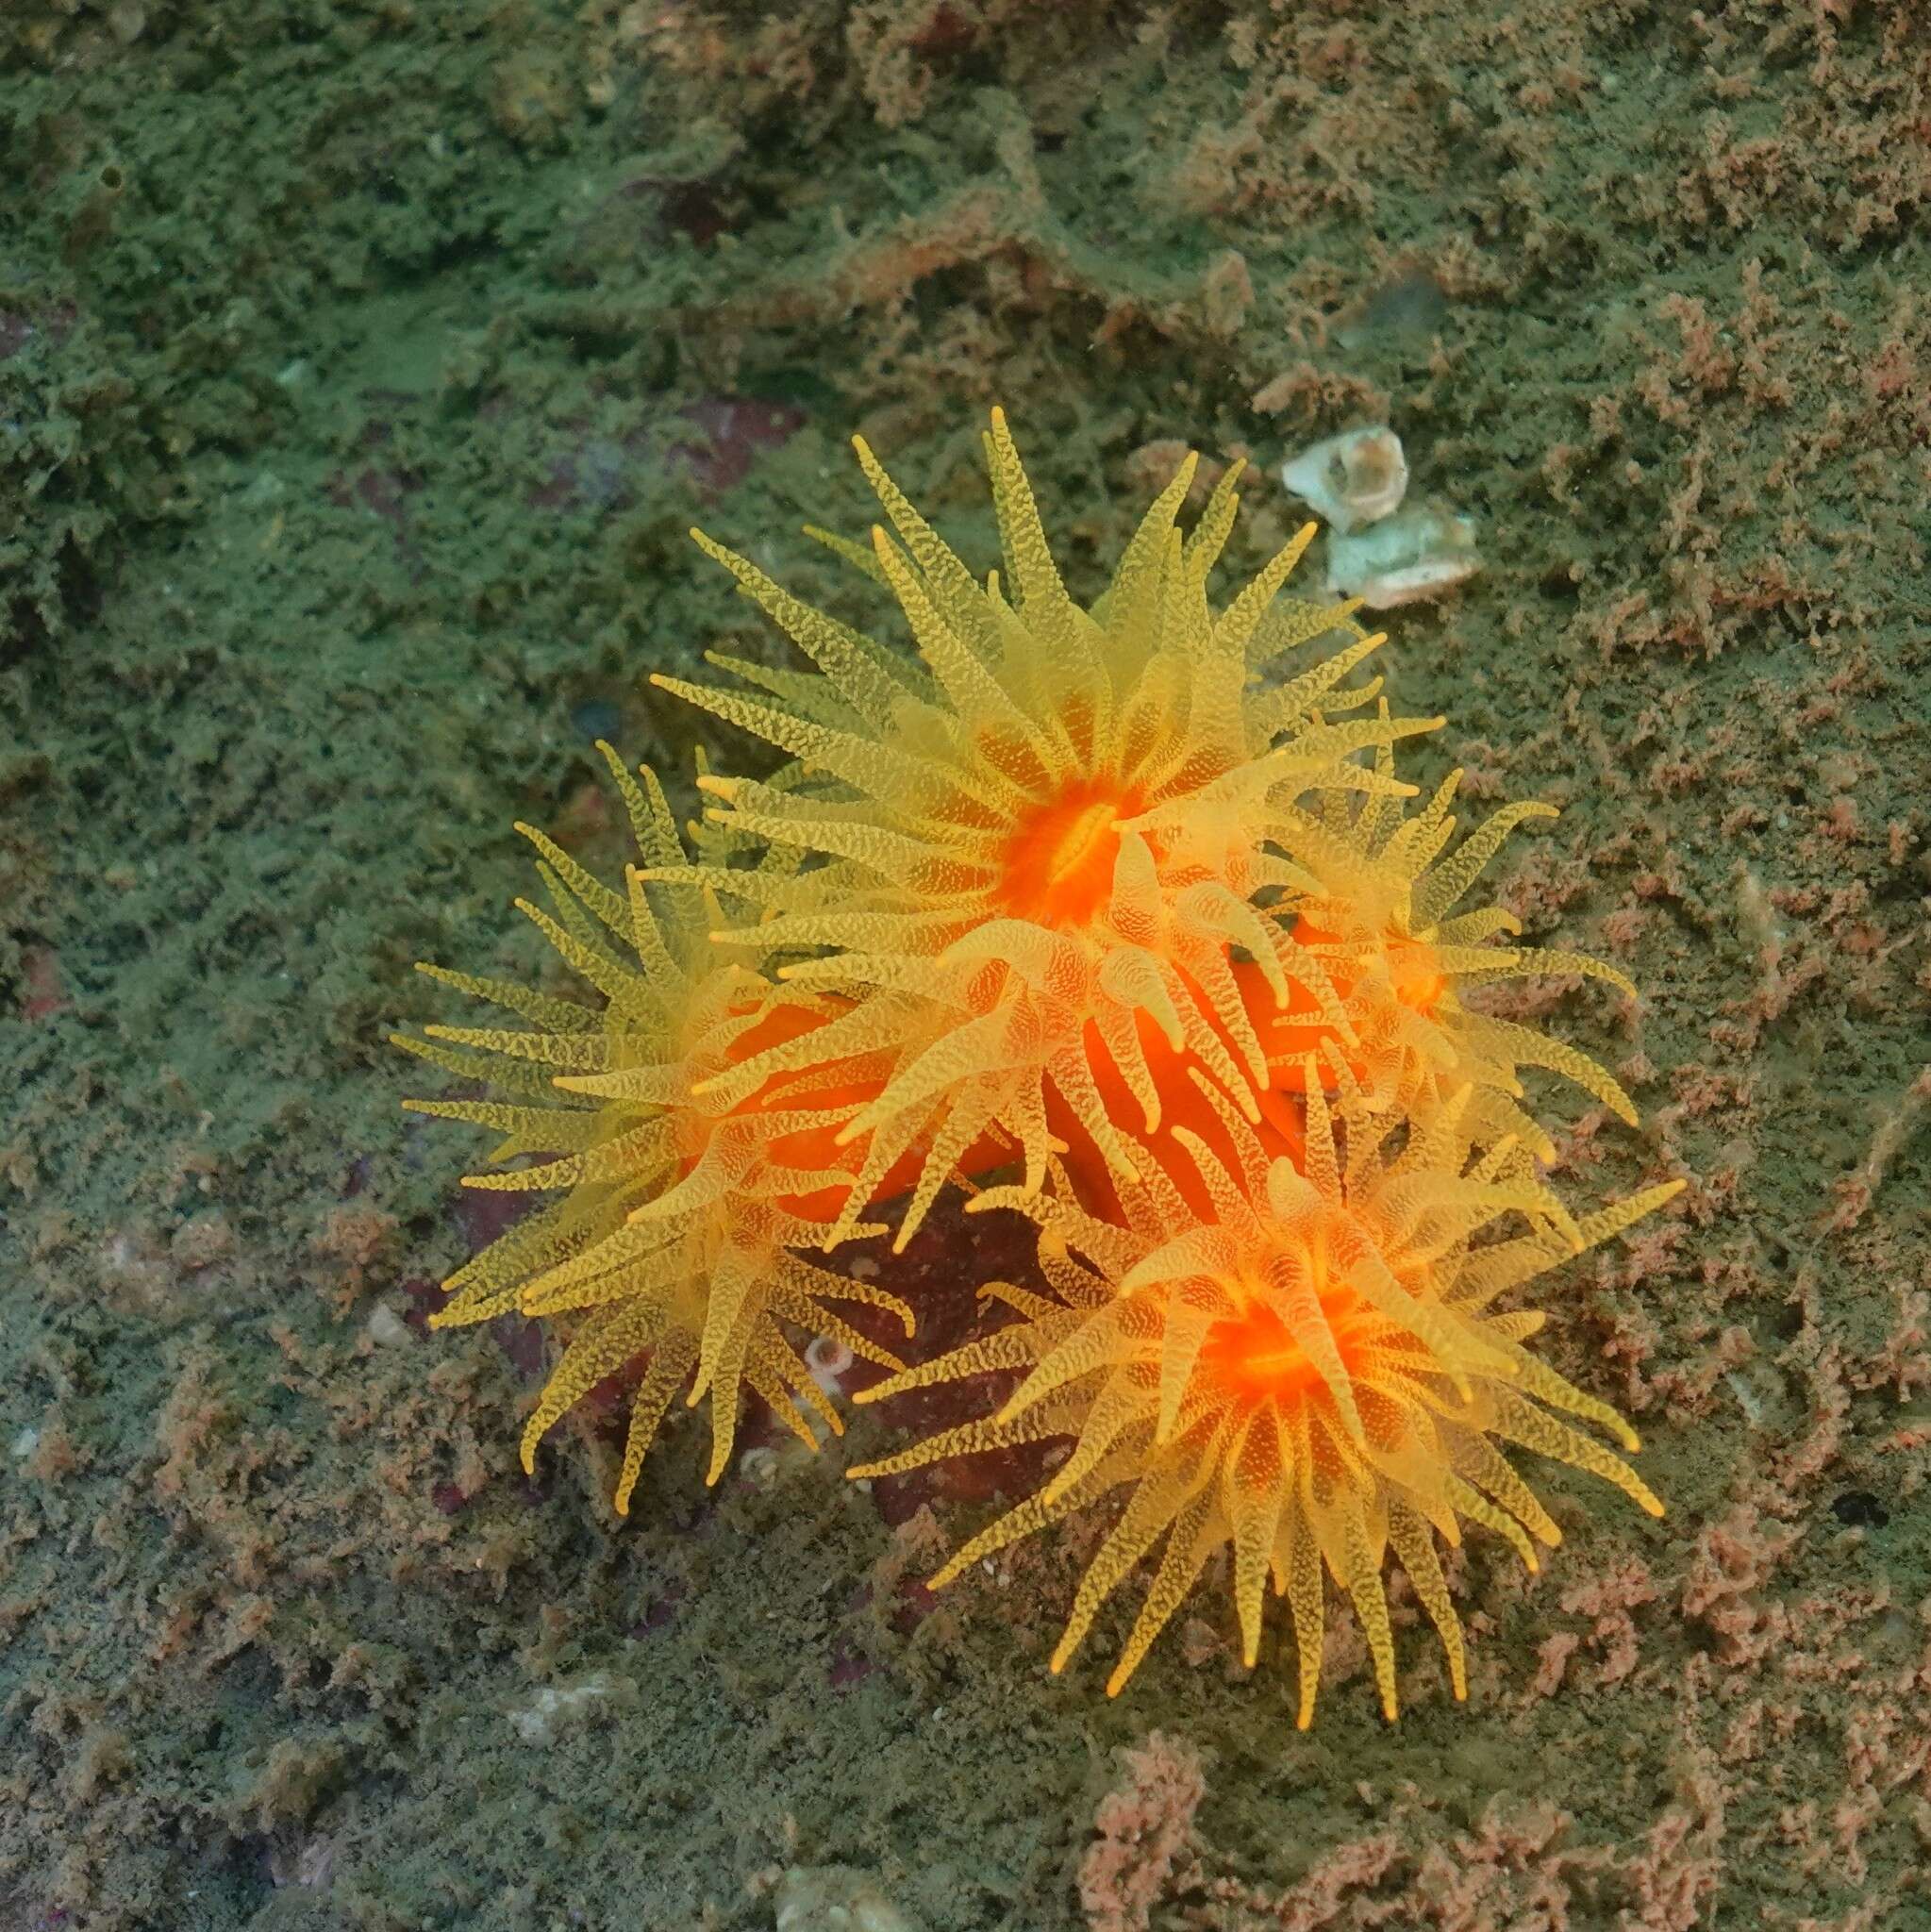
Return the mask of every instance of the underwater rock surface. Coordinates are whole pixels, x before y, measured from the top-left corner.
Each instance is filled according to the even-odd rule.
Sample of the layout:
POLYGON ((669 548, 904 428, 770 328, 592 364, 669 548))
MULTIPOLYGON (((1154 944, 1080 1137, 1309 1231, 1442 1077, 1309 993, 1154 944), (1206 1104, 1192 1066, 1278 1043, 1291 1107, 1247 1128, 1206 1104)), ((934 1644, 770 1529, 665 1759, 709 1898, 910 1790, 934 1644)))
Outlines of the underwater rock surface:
MULTIPOLYGON (((1931 424, 1924 46, 1911 9, 1726 0, 1688 12, 1436 0, 1386 9, 812 0, 780 10, 551 0, 507 8, 23 0, 0 20, 0 1924, 65 1931, 774 1926, 785 1873, 844 1869, 923 1932, 1170 1928, 1911 1926, 1923 1916, 1925 1619, 1931 1600, 1931 1077, 1924 1073, 1931 603, 1922 513, 1931 424), (874 511, 843 441, 860 431, 979 574, 1000 563, 972 428, 996 401, 1018 422, 1072 590, 1093 595, 1175 444, 1258 471, 1224 575, 1248 576, 1304 516, 1274 477, 1281 456, 1368 422, 1402 437, 1418 498, 1477 520, 1485 568, 1449 597, 1393 609, 1382 660, 1406 709, 1453 716, 1423 777, 1562 805, 1492 874, 1529 941, 1601 954, 1644 989, 1631 1008, 1567 982, 1488 991, 1495 1016, 1593 1042, 1641 1106, 1640 1132, 1572 1108, 1550 1171, 1558 1189, 1621 1194, 1650 1162, 1688 1174, 1687 1213, 1573 1264, 1552 1365, 1636 1423, 1664 1519, 1592 1509, 1586 1478, 1547 1482, 1563 1541, 1536 1578, 1473 1536, 1446 1570, 1468 1631, 1469 1702, 1456 1706, 1411 1599, 1389 1607, 1411 1675, 1398 1725, 1377 1717, 1368 1646, 1338 1619, 1323 1657, 1320 1727, 1294 1732, 1291 1646, 1244 1668, 1224 1579, 1209 1576, 1117 1700, 1103 1689, 1129 1616, 1057 1679, 1044 1668, 1090 1546, 1030 1540, 933 1596, 922 1581, 1038 1472, 844 1480, 927 1415, 862 1409, 844 1446, 705 1489, 701 1419, 674 1412, 625 1524, 610 1515, 624 1391, 598 1391, 528 1480, 514 1441, 548 1365, 531 1323, 427 1337, 438 1282, 508 1224, 462 1208, 449 1142, 404 1115, 385 1035, 438 1012, 413 958, 540 975, 543 942, 518 929, 525 819, 602 876, 623 862, 592 739, 658 760, 689 723, 641 675, 767 651, 761 622, 684 534, 698 520, 774 569, 807 518, 860 540, 874 511)), ((936 1300, 964 1241, 1019 1278, 1024 1242, 937 1211, 901 1263, 936 1300)), ((877 608, 828 558, 794 586, 857 625, 877 608)), ((975 1333, 969 1294, 940 1324, 944 1346, 975 1333)), ((741 1449, 777 1441, 747 1408, 741 1449)))

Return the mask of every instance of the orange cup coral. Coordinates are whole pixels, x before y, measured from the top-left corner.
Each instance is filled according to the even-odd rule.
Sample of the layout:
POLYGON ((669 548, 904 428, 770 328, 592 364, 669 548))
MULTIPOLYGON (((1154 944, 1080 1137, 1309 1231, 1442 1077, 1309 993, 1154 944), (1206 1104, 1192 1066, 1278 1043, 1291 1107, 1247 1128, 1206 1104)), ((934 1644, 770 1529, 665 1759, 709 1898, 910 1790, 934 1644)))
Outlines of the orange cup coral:
POLYGON ((1391 1547, 1440 1636, 1456 1697, 1466 1695, 1462 1632, 1434 1552, 1433 1535, 1457 1545, 1461 1518, 1501 1533, 1535 1571, 1533 1538, 1553 1545, 1557 1526, 1490 1439, 1521 1445, 1608 1479, 1654 1515, 1662 1506, 1622 1458, 1562 1421, 1562 1412, 1597 1424, 1631 1451, 1638 1440, 1623 1419, 1537 1360, 1521 1345, 1543 1322, 1539 1311, 1493 1311, 1498 1296, 1637 1221, 1679 1191, 1668 1182, 1574 1223, 1513 1141, 1474 1152, 1467 1086, 1393 1145, 1395 1119, 1373 1111, 1331 1045, 1336 1108, 1308 1065, 1307 1136, 1298 1156, 1276 1152, 1229 1107, 1223 1117, 1235 1155, 1230 1167, 1185 1126, 1173 1137, 1213 1205, 1197 1212, 1160 1158, 1141 1158, 1142 1182, 1120 1191, 1121 1222, 1086 1212, 1067 1178, 1044 1200, 990 1190, 974 1206, 1017 1206, 1040 1223, 1040 1265, 1058 1301, 990 1283, 1025 1319, 864 1391, 861 1403, 1004 1369, 1026 1374, 1000 1409, 850 1473, 862 1478, 898 1474, 946 1457, 1070 1437, 1073 1452, 1042 1487, 966 1542, 930 1581, 936 1589, 1014 1540, 1124 1491, 1110 1530, 1086 1571, 1051 1668, 1061 1670, 1124 1577, 1164 1540, 1163 1553, 1107 1689, 1122 1689, 1215 1551, 1231 1545, 1234 1599, 1246 1663, 1257 1662, 1265 1583, 1289 1596, 1299 1653, 1299 1725, 1311 1722, 1322 1650, 1323 1566, 1354 1603, 1367 1635, 1385 1715, 1396 1716, 1395 1651, 1380 1572, 1391 1547), (1479 1241, 1509 1215, 1527 1224, 1513 1240, 1479 1241))
MULTIPOLYGON (((1556 815, 1554 808, 1533 800, 1505 806, 1447 853, 1457 825, 1450 808, 1463 774, 1452 771, 1422 809, 1407 816, 1392 793, 1393 756, 1385 743, 1374 754, 1384 788, 1355 804, 1331 794, 1317 811, 1297 811, 1288 841, 1296 875, 1275 916, 1290 921, 1299 944, 1324 971, 1355 1032, 1350 1059, 1364 1077, 1407 1095, 1407 1105, 1435 1104, 1465 1084, 1473 1086, 1473 1116, 1488 1138, 1514 1135, 1546 1161, 1555 1152, 1546 1133, 1522 1108, 1521 1068, 1531 1065, 1563 1074, 1633 1126, 1637 1110, 1618 1082, 1592 1058, 1542 1033, 1466 1007, 1462 990, 1510 978, 1569 974, 1604 981, 1633 1000, 1637 988, 1618 970, 1583 953, 1496 943, 1520 932, 1519 921, 1499 906, 1453 913, 1518 824, 1556 815)), ((1256 1017, 1271 1069, 1289 1068, 1333 1029, 1305 998, 1288 1009, 1256 1017)))
POLYGON ((1576 974, 1634 993, 1623 975, 1582 954, 1519 948, 1506 910, 1458 908, 1514 825, 1549 808, 1511 805, 1455 845, 1454 776, 1425 800, 1395 772, 1396 746, 1441 721, 1394 716, 1376 680, 1350 681, 1377 645, 1343 605, 1302 604, 1281 594, 1310 525, 1219 609, 1207 586, 1237 512, 1231 469, 1187 537, 1174 522, 1194 473, 1191 457, 1139 525, 1104 595, 1085 608, 1065 591, 1002 415, 985 441, 1006 569, 979 583, 858 444, 895 537, 874 528, 870 548, 813 533, 891 591, 916 648, 899 652, 802 603, 744 558, 697 537, 806 653, 808 671, 719 658, 736 689, 656 680, 791 757, 766 778, 699 774, 710 818, 688 856, 654 777, 638 786, 608 750, 642 859, 615 891, 534 831, 553 910, 525 908, 595 1003, 425 968, 523 1020, 524 1027, 437 1027, 401 1043, 458 1078, 493 1082, 508 1097, 410 1102, 503 1135, 484 1188, 563 1191, 452 1277, 438 1326, 515 1310, 560 1322, 569 1340, 525 1428, 523 1455, 597 1383, 622 1369, 639 1376, 616 1498, 622 1511, 671 1401, 709 1402, 712 1482, 727 1465, 747 1390, 808 1442, 840 1421, 792 1338, 828 1336, 891 1372, 861 1400, 944 1387, 993 1369, 1024 1376, 1003 1407, 851 1472, 882 1475, 982 1451, 1063 1441, 1064 1462, 958 1551, 935 1580, 1075 1511, 1110 1512, 1053 1665, 1061 1668, 1142 1557, 1154 1574, 1108 1688, 1124 1685, 1217 1549, 1231 1548, 1234 1608, 1247 1661, 1257 1657, 1267 1581, 1287 1597, 1299 1650, 1299 1722, 1313 1712, 1328 1574, 1362 1620, 1385 1711, 1395 1714, 1395 1654, 1382 1573, 1391 1552, 1440 1634, 1456 1696, 1466 1690, 1462 1632, 1436 1551, 1473 1522, 1507 1539, 1532 1569, 1556 1527, 1498 1443, 1573 1464, 1661 1510, 1633 1469, 1580 1423, 1634 1450, 1629 1425, 1525 1348, 1544 1318, 1504 1298, 1670 1200, 1675 1181, 1573 1217, 1542 1174, 1554 1147, 1528 1109, 1523 1070, 1553 1070, 1633 1123, 1623 1088, 1582 1052, 1482 1010, 1473 988, 1527 973, 1576 974), (808 1257, 896 1220, 900 1246, 949 1183, 1034 1220, 1046 1293, 989 1283, 1015 1317, 1006 1327, 908 1369, 836 1310, 839 1300, 890 1310, 910 1336, 918 1309, 808 1257), (1284 675, 1284 654, 1326 640, 1328 656, 1284 675))
MULTIPOLYGON (((981 587, 858 442, 858 458, 900 541, 874 527, 872 555, 836 544, 892 590, 919 649, 917 661, 900 657, 791 597, 752 563, 695 534, 819 667, 816 677, 721 659, 767 696, 653 679, 791 754, 825 782, 774 789, 744 778, 707 778, 721 825, 817 855, 822 864, 735 888, 763 908, 762 941, 815 956, 780 969, 787 980, 916 999, 870 1003, 866 1041, 917 1042, 853 1127, 874 1136, 853 1203, 910 1146, 929 1149, 899 1233, 909 1237, 960 1152, 995 1122, 1019 1141, 1029 1189, 1040 1185, 1050 1146, 1048 1087, 1124 1176, 1135 1165, 1095 1086, 1086 1038, 1093 1029, 1154 1131, 1163 1106, 1135 1024, 1142 1012, 1239 1097, 1269 1083, 1266 1057, 1235 981, 1230 950, 1250 958, 1282 1009, 1294 990, 1346 1029, 1324 972, 1262 901, 1293 877, 1278 848, 1310 795, 1413 792, 1356 755, 1441 721, 1343 716, 1372 703, 1378 687, 1344 681, 1383 639, 1363 635, 1344 606, 1307 606, 1277 595, 1314 531, 1308 525, 1221 611, 1206 590, 1238 508, 1231 468, 1186 541, 1174 523, 1195 471, 1190 456, 1141 521, 1105 594, 1088 611, 1065 592, 1004 417, 995 410, 986 446, 1011 602, 996 572, 981 587), (1285 684, 1250 689, 1253 673, 1291 646, 1332 634, 1345 646, 1285 684)), ((769 1064, 798 1065, 804 1047, 769 1064)))
MULTIPOLYGON (((410 1109, 476 1123, 503 1135, 494 1162, 540 1154, 536 1164, 463 1177, 471 1189, 567 1191, 497 1240, 445 1283, 453 1298, 430 1319, 435 1327, 478 1323, 513 1308, 532 1317, 574 1319, 574 1331, 524 1428, 521 1457, 528 1471, 541 1437, 596 1385, 641 1357, 648 1358, 632 1407, 614 1505, 623 1513, 667 1407, 683 1388, 691 1407, 709 1396, 713 1483, 728 1462, 744 1390, 757 1392, 807 1444, 817 1444, 799 1400, 835 1431, 842 1423, 783 1330, 785 1321, 891 1368, 898 1363, 825 1305, 839 1299, 887 1307, 912 1332, 913 1313, 892 1295, 814 1266, 792 1251, 820 1243, 826 1220, 842 1209, 860 1154, 838 1148, 835 1138, 880 1078, 860 1057, 820 1057, 807 1071, 727 1100, 706 1099, 703 1086, 778 1041, 810 1036, 836 1018, 838 1003, 768 981, 756 944, 722 950, 708 937, 725 917, 718 897, 702 885, 648 885, 634 866, 622 895, 603 885, 541 833, 519 826, 537 847, 554 912, 519 901, 565 962, 604 1000, 600 1008, 430 966, 422 971, 529 1022, 527 1028, 435 1026, 394 1042, 462 1079, 480 1079, 514 1100, 408 1100, 410 1109)), ((640 787, 605 745, 641 855, 660 866, 683 862, 685 852, 654 774, 640 787)))

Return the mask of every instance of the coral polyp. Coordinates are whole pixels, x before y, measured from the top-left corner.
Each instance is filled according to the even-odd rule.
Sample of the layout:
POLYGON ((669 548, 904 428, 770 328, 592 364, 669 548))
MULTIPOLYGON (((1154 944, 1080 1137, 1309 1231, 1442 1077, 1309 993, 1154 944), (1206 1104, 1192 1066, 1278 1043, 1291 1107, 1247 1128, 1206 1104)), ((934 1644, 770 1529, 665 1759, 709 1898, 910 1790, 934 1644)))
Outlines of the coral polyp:
MULTIPOLYGON (((1471 1008, 1460 995, 1467 990, 1510 979, 1568 975, 1599 980, 1633 1001, 1637 989, 1620 971, 1582 952, 1501 943, 1519 935, 1521 923, 1503 907, 1454 912, 1519 824, 1556 816, 1554 808, 1533 800, 1504 806, 1450 849, 1458 824, 1451 808, 1463 774, 1456 770, 1444 778, 1423 808, 1409 812, 1385 789, 1356 802, 1331 794, 1312 809, 1294 808, 1285 841, 1295 876, 1273 914, 1288 924, 1303 951, 1319 962, 1349 1022, 1349 1034, 1339 1034, 1305 995, 1285 1011, 1250 1000, 1272 1070, 1278 1078, 1324 1038, 1339 1041, 1364 1083, 1412 1107, 1473 1085, 1473 1117, 1486 1139, 1516 1136, 1545 1161, 1555 1154, 1547 1134, 1523 1107, 1522 1068, 1533 1066, 1564 1075, 1630 1125, 1638 1120, 1633 1103, 1613 1076, 1591 1058, 1537 1030, 1471 1008)), ((1377 745, 1376 764, 1385 779, 1394 774, 1391 751, 1377 745)))
MULTIPOLYGON (((744 1391, 756 1391, 807 1444, 817 1441, 800 1401, 836 1431, 841 1421, 786 1334, 786 1323, 891 1367, 896 1360, 827 1306, 839 1299, 887 1307, 912 1332, 912 1312, 887 1292, 829 1273, 792 1251, 822 1244, 827 1222, 842 1210, 859 1156, 836 1145, 856 1099, 876 1090, 879 1073, 860 1057, 821 1057, 809 1071, 719 1101, 699 1090, 776 1041, 810 1035, 837 1018, 839 1003, 768 981, 757 945, 720 949, 707 937, 727 916, 708 886, 647 884, 633 866, 622 894, 600 882, 542 833, 520 826, 536 846, 552 909, 519 902, 562 959, 603 1003, 597 1007, 428 966, 423 971, 529 1023, 525 1028, 433 1026, 394 1042, 464 1080, 481 1080, 512 1098, 406 1101, 414 1111, 469 1121, 505 1136, 491 1157, 498 1171, 463 1177, 473 1190, 563 1191, 475 1256, 444 1284, 452 1298, 430 1318, 434 1327, 477 1324, 508 1311, 566 1322, 573 1332, 523 1433, 522 1458, 527 1472, 541 1436, 603 1380, 641 1360, 614 1503, 623 1513, 665 1412, 681 1389, 692 1407, 708 1397, 712 1445, 707 1480, 715 1482, 729 1460, 744 1391)), ((679 866, 687 856, 654 774, 639 785, 604 745, 641 857, 659 866, 679 866)))
POLYGON ((1458 1545, 1463 1520, 1500 1533, 1531 1569, 1558 1528, 1495 1443, 1526 1448, 1608 1480, 1653 1515, 1663 1507, 1622 1457, 1563 1418, 1590 1422, 1633 1451, 1637 1435, 1614 1410, 1573 1386, 1524 1349, 1542 1314, 1493 1308, 1499 1296, 1653 1211, 1679 1190, 1668 1182, 1574 1222, 1511 1141, 1476 1153, 1469 1138, 1469 1088, 1401 1136, 1370 1109, 1335 1054, 1336 1108, 1307 1068, 1307 1132, 1301 1149, 1277 1153, 1230 1108, 1224 1112, 1231 1166, 1185 1127, 1173 1136, 1212 1206, 1200 1213, 1159 1158, 1141 1158, 1142 1182, 1119 1190, 1120 1222, 1086 1212, 1067 1180, 1045 1200, 990 1189, 975 1206, 1017 1206, 1040 1224, 1040 1264, 1057 1299, 995 1284, 1024 1319, 868 1389, 860 1402, 1004 1370, 1024 1374, 1001 1408, 851 1472, 866 1478, 899 1474, 938 1460, 1065 1437, 1072 1452, 1042 1486, 967 1541, 930 1581, 936 1590, 1013 1541, 1083 1510, 1111 1510, 1108 1530, 1082 1577, 1051 1668, 1063 1668, 1126 1574, 1157 1549, 1153 1576, 1107 1689, 1123 1688, 1215 1552, 1231 1547, 1233 1599, 1246 1663, 1257 1662, 1267 1581, 1289 1600, 1298 1654, 1297 1724, 1312 1721, 1323 1645, 1324 1572, 1352 1602, 1366 1636, 1385 1715, 1396 1716, 1396 1656, 1382 1571, 1391 1550, 1440 1636, 1456 1697, 1467 1694, 1463 1638, 1435 1547, 1458 1545))
POLYGON ((918 657, 896 654, 799 602, 748 560, 697 535, 819 668, 816 677, 723 659, 763 694, 654 680, 789 753, 820 777, 815 786, 707 778, 721 825, 816 856, 810 868, 731 885, 763 908, 762 940, 810 956, 782 969, 789 982, 917 995, 894 1074, 853 1125, 874 1138, 855 1200, 907 1149, 924 1141, 932 1150, 902 1222, 901 1239, 913 1230, 958 1152, 990 1126, 1007 1131, 1022 1149, 1029 1190, 1041 1183, 1057 1105, 1126 1176, 1134 1161, 1095 1086, 1090 1027, 1154 1131, 1163 1100, 1140 1042, 1140 1014, 1238 1096, 1268 1084, 1268 1065, 1229 961, 1239 948, 1283 1010, 1297 994, 1345 1028, 1324 973, 1286 924, 1260 907, 1295 876, 1277 850, 1311 795, 1411 795, 1385 764, 1362 766, 1357 755, 1440 723, 1369 711, 1379 686, 1347 681, 1382 638, 1362 633, 1344 605, 1307 606, 1278 594, 1314 530, 1309 525, 1218 611, 1207 583, 1234 524, 1238 465, 1227 472, 1187 538, 1174 521, 1195 475, 1190 456, 1139 525, 1105 593, 1087 610, 1065 591, 1005 419, 996 411, 985 443, 1007 572, 980 585, 858 442, 858 458, 898 537, 874 527, 871 553, 838 544, 893 591, 918 657), (1331 638, 1341 647, 1290 680, 1260 684, 1254 675, 1293 646, 1331 638))

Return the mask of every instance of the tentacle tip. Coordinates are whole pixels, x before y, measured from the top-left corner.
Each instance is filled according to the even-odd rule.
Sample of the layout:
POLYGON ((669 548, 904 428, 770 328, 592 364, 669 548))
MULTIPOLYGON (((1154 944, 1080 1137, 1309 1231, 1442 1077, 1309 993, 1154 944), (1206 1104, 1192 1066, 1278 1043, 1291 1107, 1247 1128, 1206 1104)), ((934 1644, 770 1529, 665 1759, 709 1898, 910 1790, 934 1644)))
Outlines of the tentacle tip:
POLYGON ((1640 1502, 1647 1514, 1656 1519, 1662 1519, 1667 1513, 1666 1507, 1661 1500, 1651 1494, 1646 1494, 1640 1502))

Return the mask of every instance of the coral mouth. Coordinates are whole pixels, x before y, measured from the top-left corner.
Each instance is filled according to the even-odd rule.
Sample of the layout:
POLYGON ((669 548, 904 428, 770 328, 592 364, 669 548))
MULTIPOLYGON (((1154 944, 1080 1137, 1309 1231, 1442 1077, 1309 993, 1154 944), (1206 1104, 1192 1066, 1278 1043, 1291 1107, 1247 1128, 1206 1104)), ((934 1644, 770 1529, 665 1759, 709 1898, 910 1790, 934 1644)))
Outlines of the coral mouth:
POLYGON ((994 897, 1007 913, 1062 930, 1090 925, 1110 902, 1123 825, 1141 809, 1139 797, 1111 778, 1084 778, 1067 784, 1054 796, 1022 812, 999 850, 994 897))

